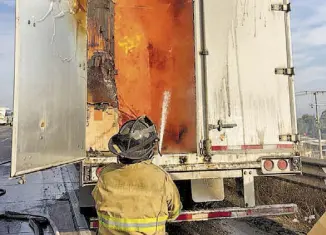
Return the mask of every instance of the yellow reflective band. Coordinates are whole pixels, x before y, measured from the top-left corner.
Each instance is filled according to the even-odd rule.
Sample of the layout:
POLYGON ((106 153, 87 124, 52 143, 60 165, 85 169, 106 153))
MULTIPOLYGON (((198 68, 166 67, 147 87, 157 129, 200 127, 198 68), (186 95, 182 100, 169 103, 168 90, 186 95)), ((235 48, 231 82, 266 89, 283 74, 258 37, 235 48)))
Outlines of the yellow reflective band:
POLYGON ((170 216, 169 221, 172 221, 176 219, 180 214, 182 209, 182 204, 179 208, 175 209, 171 215, 171 218, 170 216))
POLYGON ((120 231, 133 232, 137 231, 140 232, 151 232, 160 231, 164 229, 167 218, 166 216, 162 217, 155 218, 135 219, 118 218, 98 213, 99 220, 100 224, 109 229, 120 231))
POLYGON ((165 222, 168 218, 168 216, 164 216, 148 218, 144 218, 130 219, 114 217, 98 212, 98 216, 107 220, 111 220, 116 222, 127 223, 125 222, 136 223, 150 223, 161 222, 165 222))
POLYGON ((102 225, 108 229, 119 231, 130 232, 145 232, 143 233, 149 232, 164 231, 165 225, 158 225, 154 227, 131 227, 133 226, 126 227, 110 224, 105 223, 107 222, 99 221, 101 225, 102 225))

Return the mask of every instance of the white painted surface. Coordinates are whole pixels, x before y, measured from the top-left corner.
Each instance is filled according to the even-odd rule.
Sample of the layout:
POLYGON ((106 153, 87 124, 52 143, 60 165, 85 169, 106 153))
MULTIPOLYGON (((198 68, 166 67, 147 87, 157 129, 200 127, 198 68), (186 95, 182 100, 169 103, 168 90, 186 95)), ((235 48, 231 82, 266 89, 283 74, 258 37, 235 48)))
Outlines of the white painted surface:
POLYGON ((86 13, 79 12, 77 23, 73 2, 67 0, 57 1, 31 0, 27 1, 17 0, 16 5, 15 81, 14 104, 13 142, 12 165, 12 175, 16 176, 78 160, 85 158, 86 98, 87 56, 87 44, 86 25, 80 22, 86 22, 86 13))
POLYGON ((288 76, 278 75, 274 73, 275 68, 286 68, 288 59, 286 38, 285 13, 271 10, 271 4, 283 4, 282 0, 265 1, 251 0, 226 1, 222 0, 206 0, 205 4, 207 47, 209 53, 207 57, 208 67, 208 77, 209 123, 217 125, 219 119, 228 124, 237 124, 236 128, 220 131, 214 130, 209 133, 214 145, 228 146, 241 145, 255 145, 280 144, 279 135, 292 133, 291 111, 289 89, 289 81, 288 76))

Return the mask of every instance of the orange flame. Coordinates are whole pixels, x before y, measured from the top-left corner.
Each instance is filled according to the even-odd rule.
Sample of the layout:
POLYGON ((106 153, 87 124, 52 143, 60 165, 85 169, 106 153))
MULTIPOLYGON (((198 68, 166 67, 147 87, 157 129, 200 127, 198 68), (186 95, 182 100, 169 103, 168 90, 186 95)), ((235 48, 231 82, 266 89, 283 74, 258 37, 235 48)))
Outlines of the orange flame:
POLYGON ((124 0, 117 0, 115 8, 115 60, 118 71, 116 79, 119 101, 119 108, 121 112, 121 121, 145 114, 149 116, 158 126, 160 122, 163 95, 164 91, 171 91, 171 99, 163 147, 164 152, 173 153, 196 152, 196 104, 194 58, 193 4, 192 0, 140 0, 136 1, 124 0))

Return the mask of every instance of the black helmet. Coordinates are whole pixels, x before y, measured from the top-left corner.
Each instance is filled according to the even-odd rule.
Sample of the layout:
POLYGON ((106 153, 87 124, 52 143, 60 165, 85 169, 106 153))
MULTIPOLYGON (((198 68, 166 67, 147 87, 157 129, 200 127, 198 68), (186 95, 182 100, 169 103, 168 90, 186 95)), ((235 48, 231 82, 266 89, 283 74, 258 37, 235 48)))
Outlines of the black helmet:
POLYGON ((146 160, 151 159, 154 154, 154 149, 155 145, 158 141, 158 137, 157 132, 155 126, 151 120, 147 116, 142 116, 135 120, 131 120, 127 122, 120 128, 119 133, 113 136, 110 140, 108 146, 110 151, 122 159, 130 160, 134 162, 137 162, 146 160))

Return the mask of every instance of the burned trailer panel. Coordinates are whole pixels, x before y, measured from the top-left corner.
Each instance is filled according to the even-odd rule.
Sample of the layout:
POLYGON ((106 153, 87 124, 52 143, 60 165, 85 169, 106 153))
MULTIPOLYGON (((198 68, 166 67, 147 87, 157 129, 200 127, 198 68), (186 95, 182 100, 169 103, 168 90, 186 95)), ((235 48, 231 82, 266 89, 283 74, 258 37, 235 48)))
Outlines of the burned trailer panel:
POLYGON ((117 89, 119 100, 119 106, 120 124, 134 117, 146 114, 152 119, 159 129, 161 119, 163 95, 165 91, 170 92, 171 96, 162 151, 166 153, 187 153, 196 152, 197 148, 196 139, 196 93, 194 61, 194 40, 193 1, 185 0, 142 0, 138 1, 120 0, 115 3, 115 60, 118 73, 116 77, 117 89))
POLYGON ((114 38, 113 34, 114 26, 114 4, 112 1, 102 0, 96 0, 89 3, 87 16, 88 22, 88 89, 88 104, 105 103, 114 108, 118 108, 118 103, 115 79, 114 48, 114 38))
POLYGON ((110 0, 94 0, 89 2, 87 15, 88 25, 88 54, 87 77, 87 116, 86 139, 86 150, 90 151, 95 150, 104 151, 108 151, 107 143, 111 136, 118 131, 118 105, 119 107, 115 77, 116 72, 114 59, 115 55, 114 42, 114 3, 110 0))
POLYGON ((104 103, 113 108, 118 108, 118 103, 117 92, 114 75, 115 73, 113 57, 110 53, 104 52, 95 52, 92 56, 88 61, 88 105, 102 104, 104 103))
POLYGON ((148 115, 159 129, 161 119, 163 94, 168 91, 171 95, 162 151, 166 153, 185 153, 196 152, 197 148, 196 140, 196 103, 194 58, 193 1, 184 0, 180 1, 168 0, 148 0, 134 1, 120 0, 115 2, 99 0, 89 2, 88 13, 88 91, 87 150, 95 150, 108 151, 107 142, 121 124, 142 115, 148 115))

